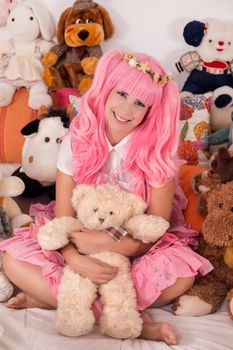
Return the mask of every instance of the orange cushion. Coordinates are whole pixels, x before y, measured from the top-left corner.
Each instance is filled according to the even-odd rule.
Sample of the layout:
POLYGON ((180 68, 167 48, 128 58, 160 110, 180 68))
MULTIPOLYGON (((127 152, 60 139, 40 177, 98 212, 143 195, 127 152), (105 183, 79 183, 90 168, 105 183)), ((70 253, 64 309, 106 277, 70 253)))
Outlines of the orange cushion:
MULTIPOLYGON (((16 91, 11 104, 5 107, 0 107, 0 163, 21 163, 22 147, 24 142, 24 138, 19 131, 28 123, 33 120, 37 118, 37 111, 32 109, 28 105, 28 100, 29 94, 26 88, 21 88, 16 91)), ((56 97, 52 96, 53 99, 55 103, 55 98, 56 97)))
POLYGON ((203 222, 203 218, 197 211, 196 202, 197 204, 197 197, 196 195, 193 191, 191 185, 193 176, 194 176, 206 169, 202 166, 182 165, 180 169, 180 175, 179 173, 180 183, 181 187, 184 192, 186 197, 188 200, 188 205, 184 213, 186 221, 190 224, 192 228, 198 231, 201 231, 202 223, 203 222))

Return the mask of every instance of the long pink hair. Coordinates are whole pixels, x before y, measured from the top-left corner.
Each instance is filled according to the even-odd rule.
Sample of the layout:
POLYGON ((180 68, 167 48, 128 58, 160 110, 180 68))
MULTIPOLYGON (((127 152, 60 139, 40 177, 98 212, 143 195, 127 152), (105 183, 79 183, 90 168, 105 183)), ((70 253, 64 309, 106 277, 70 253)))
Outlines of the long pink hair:
MULTIPOLYGON (((97 182, 97 176, 103 180, 104 167, 109 153, 105 135, 105 102, 111 90, 116 87, 132 95, 150 107, 142 123, 133 130, 127 149, 127 155, 123 167, 132 174, 134 192, 149 200, 149 185, 156 187, 162 186, 177 173, 178 126, 179 116, 180 99, 177 85, 171 79, 163 88, 161 84, 154 82, 150 75, 130 66, 124 59, 125 52, 118 50, 111 50, 102 56, 98 63, 92 85, 82 98, 78 116, 73 119, 71 126, 72 147, 74 151, 73 165, 75 182, 80 183, 92 184, 97 182)), ((134 53, 139 62, 148 63, 151 71, 156 72, 160 75, 164 75, 165 71, 156 59, 144 54, 134 53)))

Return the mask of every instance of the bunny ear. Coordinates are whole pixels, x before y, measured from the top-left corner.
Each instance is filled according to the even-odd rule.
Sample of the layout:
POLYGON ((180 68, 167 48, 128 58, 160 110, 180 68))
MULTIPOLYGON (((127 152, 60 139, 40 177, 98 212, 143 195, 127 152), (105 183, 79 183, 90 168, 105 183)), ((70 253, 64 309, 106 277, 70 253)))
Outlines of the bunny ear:
POLYGON ((42 38, 48 41, 52 39, 55 34, 55 25, 52 16, 49 11, 45 4, 41 1, 37 0, 25 0, 23 3, 24 6, 31 8, 35 15, 38 21, 42 38))
POLYGON ((2 27, 6 25, 7 20, 9 13, 12 9, 17 3, 19 0, 18 1, 14 0, 13 1, 5 0, 0 0, 0 27, 2 27))

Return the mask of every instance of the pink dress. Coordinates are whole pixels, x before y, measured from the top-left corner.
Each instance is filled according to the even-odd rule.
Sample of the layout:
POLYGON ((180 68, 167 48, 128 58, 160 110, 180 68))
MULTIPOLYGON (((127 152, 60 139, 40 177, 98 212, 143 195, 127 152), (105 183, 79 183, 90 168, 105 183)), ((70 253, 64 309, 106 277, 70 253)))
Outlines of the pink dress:
MULTIPOLYGON (((177 278, 195 276, 199 274, 205 275, 213 269, 209 261, 196 253, 193 249, 196 249, 198 245, 197 237, 198 233, 189 228, 185 223, 182 211, 187 207, 187 200, 178 184, 174 198, 171 220, 171 227, 167 233, 144 255, 132 261, 132 274, 137 292, 138 302, 138 309, 142 310, 150 306, 160 295, 163 290, 174 284, 177 278)), ((64 265, 64 260, 61 254, 56 251, 44 251, 39 245, 36 238, 38 228, 46 222, 54 217, 54 202, 47 206, 37 205, 31 207, 30 215, 35 217, 35 223, 31 224, 29 228, 23 228, 15 230, 13 237, 0 243, 0 250, 6 251, 17 259, 31 263, 41 267, 43 276, 47 280, 49 288, 53 296, 57 296, 59 283, 61 278, 64 265)), ((114 147, 109 145, 109 160, 106 165, 106 181, 108 182, 112 179, 126 189, 130 190, 130 183, 131 175, 122 171, 121 163, 124 156, 124 149, 127 147, 128 137, 114 147)), ((69 167, 67 159, 72 155, 69 150, 64 157, 63 153, 61 159, 65 159, 65 166, 61 165, 59 169, 65 172, 69 167)), ((78 169, 78 165, 74 163, 74 169, 78 169)))

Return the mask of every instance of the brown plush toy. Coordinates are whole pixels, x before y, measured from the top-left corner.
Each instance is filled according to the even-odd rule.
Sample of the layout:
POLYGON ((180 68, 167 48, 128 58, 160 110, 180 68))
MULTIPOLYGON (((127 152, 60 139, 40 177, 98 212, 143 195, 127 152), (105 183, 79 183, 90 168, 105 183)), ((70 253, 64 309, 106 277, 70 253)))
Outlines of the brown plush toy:
POLYGON ((42 61, 45 67, 43 77, 46 83, 50 88, 55 90, 61 87, 74 87, 82 94, 86 91, 91 84, 94 71, 98 60, 102 56, 102 51, 100 45, 103 41, 112 37, 114 32, 114 27, 107 11, 100 5, 90 0, 76 0, 72 7, 67 8, 61 15, 58 23, 57 34, 57 38, 58 44, 53 47, 44 57, 42 61))
POLYGON ((173 311, 176 315, 187 316, 199 316, 215 312, 220 306, 226 295, 229 314, 233 319, 233 233, 232 229, 233 225, 233 180, 210 192, 207 199, 207 205, 208 213, 203 223, 200 239, 199 253, 210 261, 215 269, 206 276, 197 278, 192 288, 178 298, 173 306, 173 311))

